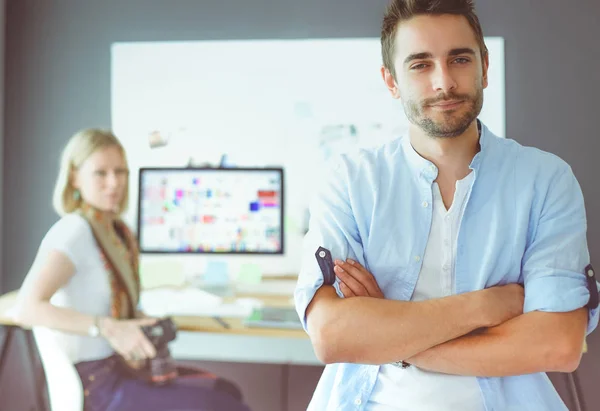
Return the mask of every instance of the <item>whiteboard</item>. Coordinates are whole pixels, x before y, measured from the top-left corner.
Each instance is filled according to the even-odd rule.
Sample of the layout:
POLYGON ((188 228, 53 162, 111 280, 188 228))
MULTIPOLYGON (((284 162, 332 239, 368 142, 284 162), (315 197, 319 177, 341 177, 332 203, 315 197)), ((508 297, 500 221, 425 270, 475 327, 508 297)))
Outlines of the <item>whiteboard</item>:
MULTIPOLYGON (((211 258, 229 259, 233 263, 258 262, 266 273, 297 273, 300 266, 300 249, 306 226, 307 208, 314 185, 331 156, 361 147, 375 146, 402 135, 409 127, 401 103, 391 97, 380 76, 381 56, 379 38, 354 38, 346 39, 258 40, 171 42, 130 42, 113 44, 111 52, 111 104, 112 126, 127 151, 130 168, 130 207, 124 218, 132 225, 136 225, 138 169, 145 166, 186 166, 188 162, 217 164, 224 153, 232 166, 281 166, 285 168, 286 250, 284 256, 252 257, 194 257, 205 260, 211 258), (169 142, 166 146, 150 149, 149 135, 158 135, 169 142)), ((504 39, 496 37, 485 38, 490 54, 489 85, 484 94, 484 105, 480 118, 496 135, 505 136, 505 104, 504 39)))

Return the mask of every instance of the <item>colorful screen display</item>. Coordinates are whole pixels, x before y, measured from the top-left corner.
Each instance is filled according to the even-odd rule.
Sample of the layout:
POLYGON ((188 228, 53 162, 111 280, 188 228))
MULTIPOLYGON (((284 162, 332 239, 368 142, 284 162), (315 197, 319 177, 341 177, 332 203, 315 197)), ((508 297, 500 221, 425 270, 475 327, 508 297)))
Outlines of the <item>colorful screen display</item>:
POLYGON ((139 178, 138 215, 138 235, 141 253, 202 253, 283 254, 283 170, 274 168, 221 168, 141 168, 139 178))

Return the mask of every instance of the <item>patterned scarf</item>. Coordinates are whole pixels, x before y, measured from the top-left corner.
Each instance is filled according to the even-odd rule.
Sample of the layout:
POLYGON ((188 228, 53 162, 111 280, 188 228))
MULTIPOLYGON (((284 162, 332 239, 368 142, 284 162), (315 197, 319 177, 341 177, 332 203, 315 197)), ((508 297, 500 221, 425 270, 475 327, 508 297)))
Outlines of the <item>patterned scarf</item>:
POLYGON ((136 238, 124 222, 118 218, 114 218, 85 203, 76 212, 88 221, 101 252, 101 257, 105 267, 110 274, 111 296, 111 316, 118 319, 126 319, 135 318, 140 293, 139 264, 139 253, 136 238))

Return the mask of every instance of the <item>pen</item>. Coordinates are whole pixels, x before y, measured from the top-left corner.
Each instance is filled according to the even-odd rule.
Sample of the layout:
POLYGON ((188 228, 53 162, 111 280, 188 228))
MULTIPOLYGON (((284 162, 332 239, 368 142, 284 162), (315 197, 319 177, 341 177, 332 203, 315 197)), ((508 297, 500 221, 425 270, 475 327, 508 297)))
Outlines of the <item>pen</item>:
POLYGON ((213 319, 216 321, 226 329, 230 329, 231 328, 230 325, 221 318, 217 316, 213 316, 213 319))

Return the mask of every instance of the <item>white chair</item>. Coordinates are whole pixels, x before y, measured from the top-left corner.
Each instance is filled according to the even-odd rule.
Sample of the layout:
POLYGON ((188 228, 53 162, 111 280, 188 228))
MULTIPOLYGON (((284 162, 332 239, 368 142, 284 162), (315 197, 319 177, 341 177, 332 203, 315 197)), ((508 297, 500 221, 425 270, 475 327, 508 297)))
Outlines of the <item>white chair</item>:
POLYGON ((55 332, 46 328, 38 327, 34 327, 33 332, 36 343, 44 370, 48 389, 50 407, 51 411, 82 411, 84 398, 82 383, 78 374, 68 355, 68 346, 63 345, 60 336, 55 332))

